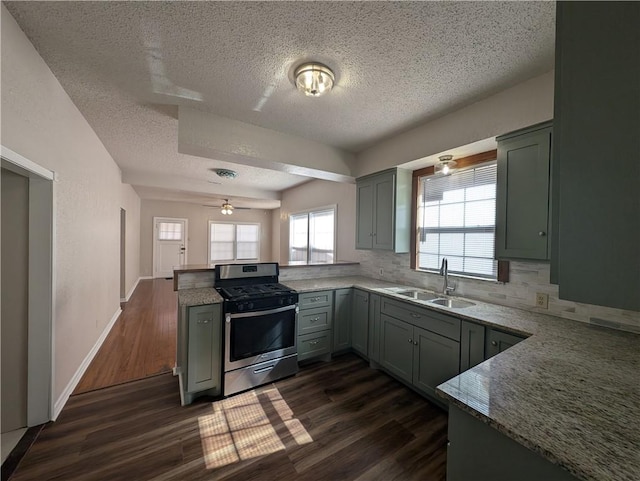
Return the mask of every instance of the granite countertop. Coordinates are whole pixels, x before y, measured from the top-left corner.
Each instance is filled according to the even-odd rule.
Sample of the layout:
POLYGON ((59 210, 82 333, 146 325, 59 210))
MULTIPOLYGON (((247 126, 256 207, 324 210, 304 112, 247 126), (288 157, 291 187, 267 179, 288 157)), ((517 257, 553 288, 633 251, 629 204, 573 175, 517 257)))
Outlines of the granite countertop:
POLYGON ((195 306, 221 303, 223 299, 214 288, 195 288, 193 289, 184 289, 178 291, 178 302, 179 306, 195 306))
MULTIPOLYGON (((515 346, 438 386, 437 394, 513 439, 584 480, 640 480, 640 335, 589 325, 544 314, 475 301, 473 306, 461 309, 451 309, 400 296, 386 289, 399 285, 364 277, 355 276, 305 280, 288 280, 283 283, 299 292, 355 287, 420 305, 464 319, 529 337, 515 346)), ((214 289, 192 289, 179 292, 180 303, 195 305, 221 301, 214 289)))

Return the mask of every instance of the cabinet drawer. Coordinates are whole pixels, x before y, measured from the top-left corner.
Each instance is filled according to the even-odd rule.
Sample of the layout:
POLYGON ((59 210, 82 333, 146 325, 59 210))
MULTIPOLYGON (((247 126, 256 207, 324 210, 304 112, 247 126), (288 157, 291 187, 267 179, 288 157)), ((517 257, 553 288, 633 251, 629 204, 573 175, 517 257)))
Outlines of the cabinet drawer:
POLYGON ((320 291, 303 293, 299 294, 299 306, 300 310, 323 307, 331 307, 333 303, 333 291, 320 291))
POLYGON ((299 335, 326 330, 331 328, 332 322, 331 312, 330 308, 324 307, 325 308, 308 309, 301 311, 298 316, 298 333, 299 335))
POLYGON ((457 341, 460 341, 460 333, 461 323, 459 319, 436 312, 408 303, 401 302, 387 298, 383 298, 381 305, 381 312, 390 316, 404 321, 416 326, 444 336, 457 341))
POLYGON ((330 348, 331 330, 315 333, 305 334, 298 336, 298 360, 300 361, 329 353, 330 353, 330 348))

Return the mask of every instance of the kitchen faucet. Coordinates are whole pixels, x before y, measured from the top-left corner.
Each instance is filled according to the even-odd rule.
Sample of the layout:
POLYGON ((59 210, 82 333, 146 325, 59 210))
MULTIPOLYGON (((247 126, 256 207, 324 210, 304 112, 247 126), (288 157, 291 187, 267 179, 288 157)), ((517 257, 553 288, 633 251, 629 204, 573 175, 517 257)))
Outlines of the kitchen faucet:
POLYGON ((442 260, 440 271, 440 275, 444 276, 443 295, 449 295, 453 293, 455 289, 455 285, 451 286, 449 285, 448 272, 448 261, 445 256, 442 260))

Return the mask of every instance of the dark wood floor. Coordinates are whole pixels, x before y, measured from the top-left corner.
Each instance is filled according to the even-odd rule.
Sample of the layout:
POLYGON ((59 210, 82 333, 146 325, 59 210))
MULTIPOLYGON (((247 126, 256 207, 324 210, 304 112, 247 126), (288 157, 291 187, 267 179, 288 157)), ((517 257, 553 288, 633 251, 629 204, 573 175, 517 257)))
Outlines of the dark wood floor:
POLYGON ((177 293, 173 291, 173 280, 154 279, 152 280, 141 280, 109 334, 76 388, 74 394, 86 392, 135 380, 162 373, 171 371, 175 363, 176 351, 177 307, 177 293))
POLYGON ((73 396, 56 422, 46 426, 12 477, 12 481, 42 480, 258 480, 262 481, 279 480, 444 480, 447 418, 443 411, 383 373, 369 369, 368 364, 354 355, 346 355, 327 363, 319 363, 303 368, 298 375, 221 401, 201 400, 187 407, 180 407, 177 378, 166 374, 73 396))

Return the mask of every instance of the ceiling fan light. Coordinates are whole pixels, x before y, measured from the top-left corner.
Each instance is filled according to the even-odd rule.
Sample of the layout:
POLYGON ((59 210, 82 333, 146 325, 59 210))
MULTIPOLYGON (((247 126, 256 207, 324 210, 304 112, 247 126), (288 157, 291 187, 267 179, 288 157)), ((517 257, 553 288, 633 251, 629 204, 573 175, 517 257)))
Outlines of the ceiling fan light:
POLYGON ((299 90, 307 96, 316 97, 320 96, 330 91, 334 85, 335 77, 333 72, 326 66, 322 64, 312 62, 301 65, 296 69, 294 74, 296 86, 299 90))
POLYGON ((221 207, 221 213, 224 215, 231 215, 233 212, 233 206, 227 201, 225 201, 221 207))

